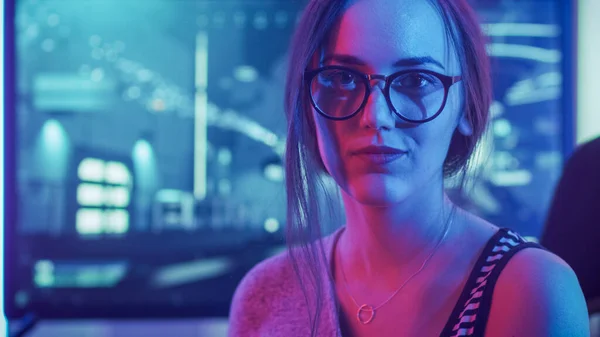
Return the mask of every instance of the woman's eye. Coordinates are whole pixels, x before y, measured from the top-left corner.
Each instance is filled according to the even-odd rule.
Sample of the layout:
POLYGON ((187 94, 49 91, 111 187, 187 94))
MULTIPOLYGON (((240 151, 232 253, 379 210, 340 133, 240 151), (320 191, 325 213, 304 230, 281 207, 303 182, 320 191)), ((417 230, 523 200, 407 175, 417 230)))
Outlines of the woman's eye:
POLYGON ((420 88, 425 86, 430 83, 429 79, 424 74, 416 73, 412 73, 401 76, 394 81, 395 84, 406 88, 420 88))
POLYGON ((331 79, 337 83, 342 85, 346 85, 351 84, 354 82, 354 75, 348 72, 340 71, 333 74, 332 75, 331 79))

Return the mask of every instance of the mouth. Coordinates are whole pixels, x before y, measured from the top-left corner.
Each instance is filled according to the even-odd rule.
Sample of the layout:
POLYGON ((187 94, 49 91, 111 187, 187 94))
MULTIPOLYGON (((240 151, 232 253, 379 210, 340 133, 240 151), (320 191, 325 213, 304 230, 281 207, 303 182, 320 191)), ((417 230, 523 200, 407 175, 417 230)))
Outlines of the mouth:
POLYGON ((381 165, 390 163, 399 159, 405 155, 405 153, 361 153, 354 155, 359 159, 365 161, 370 164, 381 165))
POLYGON ((391 147, 383 146, 369 146, 350 152, 351 156, 356 157, 371 164, 381 165, 390 163, 406 155, 407 151, 391 147))

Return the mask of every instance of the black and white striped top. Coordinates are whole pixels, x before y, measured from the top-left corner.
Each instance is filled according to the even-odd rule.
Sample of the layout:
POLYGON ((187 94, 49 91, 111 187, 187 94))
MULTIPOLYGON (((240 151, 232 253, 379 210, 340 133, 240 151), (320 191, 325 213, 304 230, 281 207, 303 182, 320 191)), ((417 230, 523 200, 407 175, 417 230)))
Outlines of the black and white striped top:
POLYGON ((503 227, 490 239, 475 265, 459 299, 440 337, 484 336, 486 325, 491 307, 491 303, 494 287, 502 270, 513 255, 522 249, 530 247, 542 248, 539 244, 527 241, 516 233, 503 227))

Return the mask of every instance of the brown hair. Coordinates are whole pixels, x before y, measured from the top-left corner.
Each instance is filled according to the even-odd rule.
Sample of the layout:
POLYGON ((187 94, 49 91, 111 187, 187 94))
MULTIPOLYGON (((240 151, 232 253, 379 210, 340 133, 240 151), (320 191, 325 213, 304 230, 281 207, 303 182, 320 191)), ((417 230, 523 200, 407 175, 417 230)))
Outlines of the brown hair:
MULTIPOLYGON (((319 201, 324 194, 333 206, 333 199, 327 193, 320 177, 326 173, 319 154, 313 117, 306 88, 304 84, 303 73, 310 65, 316 52, 322 47, 329 33, 346 8, 348 1, 330 0, 311 0, 305 9, 291 43, 289 64, 285 92, 285 108, 288 124, 288 133, 285 158, 287 198, 287 242, 290 247, 288 251, 294 269, 300 281, 307 303, 311 302, 310 294, 314 294, 315 311, 309 314, 312 336, 316 335, 322 308, 323 286, 323 270, 328 270, 324 249, 320 240, 322 212, 319 201), (301 266, 307 266, 308 270, 301 270, 301 266), (308 277, 309 283, 302 282, 308 277)), ((486 41, 474 12, 465 0, 432 0, 445 22, 447 38, 454 47, 459 57, 464 89, 464 112, 473 129, 472 135, 466 136, 454 131, 443 167, 444 176, 449 177, 461 174, 463 183, 470 159, 487 126, 492 93, 489 62, 486 50, 486 41)))

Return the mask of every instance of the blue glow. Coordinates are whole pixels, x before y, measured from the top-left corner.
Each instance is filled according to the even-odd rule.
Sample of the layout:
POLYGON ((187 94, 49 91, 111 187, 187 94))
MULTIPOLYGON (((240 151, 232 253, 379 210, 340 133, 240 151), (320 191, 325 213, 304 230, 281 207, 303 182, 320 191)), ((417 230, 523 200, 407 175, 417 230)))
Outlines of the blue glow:
POLYGON ((134 167, 134 173, 137 187, 145 191, 150 191, 157 187, 157 165, 154 151, 151 144, 147 141, 143 139, 139 139, 135 144, 132 151, 132 156, 134 167))
POLYGON ((145 165, 147 165, 152 158, 152 148, 150 144, 146 141, 144 140, 138 140, 134 146, 134 157, 136 161, 140 164, 145 165))
POLYGON ((43 141, 49 150, 61 149, 63 145, 63 129, 59 122, 55 120, 49 120, 44 124, 42 133, 44 137, 43 141))
MULTIPOLYGON (((0 298, 0 331, 7 331, 6 321, 4 311, 4 301, 3 297, 4 293, 4 279, 3 275, 4 267, 4 205, 4 190, 3 187, 0 196, 0 244, 2 245, 2 249, 0 249, 0 298)), ((5 104, 4 99, 4 19, 4 1, 0 1, 0 18, 2 18, 2 24, 0 24, 0 77, 2 80, 0 83, 0 132, 4 135, 4 108, 5 104)), ((4 136, 0 136, 0 182, 4 183, 4 136)))
POLYGON ((46 179, 57 182, 65 179, 68 169, 68 162, 70 147, 68 136, 62 125, 54 119, 50 119, 45 122, 40 133, 36 146, 36 152, 35 157, 38 162, 38 166, 40 173, 46 179))

